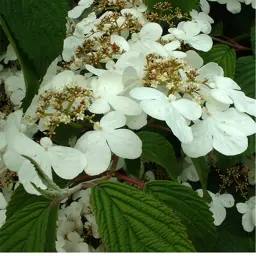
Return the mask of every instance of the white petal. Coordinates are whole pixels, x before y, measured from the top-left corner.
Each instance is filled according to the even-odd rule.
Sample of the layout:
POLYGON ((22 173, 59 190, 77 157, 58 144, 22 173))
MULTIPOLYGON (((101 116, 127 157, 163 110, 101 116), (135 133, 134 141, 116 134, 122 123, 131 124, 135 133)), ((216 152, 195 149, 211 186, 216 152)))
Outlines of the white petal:
POLYGON ((256 100, 252 98, 248 97, 246 97, 246 103, 247 103, 245 107, 244 105, 245 111, 245 112, 249 114, 249 115, 256 116, 256 100))
POLYGON ((6 166, 9 170, 17 172, 18 171, 21 164, 24 159, 23 157, 22 157, 17 153, 9 148, 8 148, 4 155, 3 154, 3 159, 6 166))
POLYGON ((76 149, 62 146, 53 146, 48 149, 48 150, 51 155, 51 162, 53 169, 59 177, 66 179, 72 179, 79 175, 85 168, 87 163, 86 157, 83 153, 76 149))
POLYGON ((225 91, 221 89, 212 89, 211 92, 211 96, 217 100, 225 104, 233 104, 233 101, 225 91))
POLYGON ((206 13, 207 14, 209 14, 210 10, 210 6, 208 2, 206 1, 208 0, 200 0, 200 4, 202 11, 206 13))
POLYGON ((211 132, 212 127, 211 122, 208 122, 208 120, 204 120, 195 124, 191 127, 192 131, 194 137, 192 142, 187 144, 183 143, 182 144, 182 148, 185 154, 190 157, 195 158, 199 157, 204 156, 210 152, 213 148, 212 141, 212 130, 211 132))
POLYGON ((107 129, 116 129, 124 126, 126 122, 126 120, 125 115, 120 112, 116 111, 112 111, 110 112, 101 118, 100 122, 100 126, 107 129))
POLYGON ((222 204, 217 200, 213 200, 212 205, 210 208, 210 210, 213 214, 214 222, 215 226, 218 226, 225 220, 226 216, 226 210, 222 204))
POLYGON ((140 38, 143 40, 157 41, 161 36, 163 32, 163 30, 161 26, 159 24, 155 23, 147 23, 147 24, 143 26, 140 32, 140 38))
POLYGON ((79 138, 76 144, 75 148, 79 150, 84 153, 87 160, 87 165, 85 171, 88 175, 97 175, 107 170, 108 167, 111 160, 111 153, 109 148, 105 140, 102 136, 100 132, 90 131, 89 131, 79 138))
POLYGON ((244 93, 245 92, 233 90, 228 90, 227 92, 230 97, 231 98, 232 98, 234 105, 237 110, 241 112, 245 112, 247 108, 247 102, 246 97, 244 93))
POLYGON ((106 113, 110 110, 110 106, 107 100, 103 99, 97 99, 91 104, 93 105, 89 106, 89 111, 92 113, 98 114, 102 114, 106 113))
POLYGON ((116 95, 122 92, 124 88, 123 84, 122 83, 122 75, 112 71, 107 71, 102 75, 100 76, 98 80, 98 84, 96 88, 96 93, 98 93, 100 95, 116 95))
POLYGON ((245 231, 250 232, 252 232, 254 229, 254 224, 252 218, 251 211, 247 211, 242 217, 242 225, 245 231))
POLYGON ((4 198, 3 193, 0 192, 0 210, 2 210, 6 208, 7 204, 5 197, 4 198))
POLYGON ((234 201, 235 203, 234 197, 230 194, 221 194, 219 197, 219 199, 222 205, 227 208, 230 208, 234 206, 234 201))
POLYGON ((133 100, 133 99, 123 96, 114 96, 109 99, 109 101, 110 105, 116 110, 121 112, 126 115, 136 116, 137 115, 141 114, 142 111, 138 103, 133 100))
POLYGON ((238 130, 228 125, 219 123, 218 125, 215 125, 213 132, 213 147, 222 154, 230 156, 235 155, 242 153, 247 149, 248 145, 248 140, 246 136, 246 135, 238 130))
POLYGON ((111 44, 115 44, 119 46, 121 51, 129 51, 130 46, 129 45, 127 41, 122 37, 117 35, 111 35, 110 40, 111 44))
POLYGON ((240 3, 236 0, 231 0, 227 2, 227 11, 228 9, 231 13, 236 14, 240 12, 241 12, 241 3, 240 3))
POLYGON ((193 37, 194 37, 200 33, 200 29, 199 25, 195 22, 191 21, 187 21, 186 23, 185 21, 182 27, 182 28, 188 36, 192 38, 193 37))
POLYGON ((243 214, 247 212, 249 209, 248 205, 245 203, 238 203, 237 202, 236 207, 238 211, 238 212, 243 214))
POLYGON ((123 158, 130 159, 135 159, 141 156, 142 150, 142 143, 139 137, 133 132, 129 130, 125 129, 119 129, 107 134, 106 136, 108 144, 112 152, 118 156, 123 158))
POLYGON ((166 117, 167 109, 168 111, 168 105, 170 105, 161 99, 156 99, 158 100, 143 100, 140 104, 141 107, 144 112, 150 116, 156 119, 160 120, 165 121, 166 117))
POLYGON ((136 130, 140 129, 146 125, 147 123, 147 114, 144 112, 143 111, 140 115, 136 116, 127 116, 126 120, 127 118, 126 125, 131 129, 136 130))
POLYGON ((166 118, 165 120, 167 124, 171 129, 174 135, 183 143, 190 143, 193 139, 192 131, 190 127, 188 127, 186 120, 173 106, 170 106, 168 112, 170 112, 166 114, 166 118))
POLYGON ((138 100, 148 100, 155 99, 166 98, 166 96, 161 92, 153 88, 147 88, 143 87, 145 88, 135 88, 130 91, 130 96, 138 100))
POLYGON ((197 50, 201 50, 202 51, 207 52, 212 48, 213 44, 213 42, 210 36, 203 34, 199 34, 201 35, 196 36, 188 41, 187 41, 191 46, 197 50))
POLYGON ((186 59, 187 63, 193 67, 194 68, 199 69, 203 64, 203 60, 199 55, 198 53, 192 50, 190 50, 186 52, 186 56, 187 55, 185 59, 186 59))
POLYGON ((203 66, 198 70, 197 69, 198 75, 199 73, 198 79, 200 79, 204 80, 205 78, 211 81, 215 78, 215 74, 217 76, 222 76, 224 75, 224 71, 222 67, 220 67, 217 63, 211 62, 203 66))
POLYGON ((190 100, 185 99, 182 99, 172 102, 172 104, 183 116, 189 120, 196 120, 200 118, 202 113, 202 109, 201 109, 200 105, 190 100))
POLYGON ((231 78, 219 76, 215 76, 214 79, 214 80, 216 84, 217 88, 224 89, 228 89, 241 90, 241 89, 236 82, 234 82, 231 78))
POLYGON ((81 6, 79 5, 73 8, 73 9, 68 12, 68 17, 72 19, 76 19, 76 18, 80 17, 83 12, 87 7, 85 6, 81 6))
POLYGON ((92 66, 93 65, 86 64, 85 67, 87 70, 93 74, 98 75, 96 76, 100 76, 103 75, 106 71, 107 70, 99 69, 98 69, 92 66))
POLYGON ((219 112, 217 117, 216 117, 219 121, 223 123, 227 123, 231 126, 237 129, 241 132, 245 134, 246 136, 253 135, 255 132, 256 134, 256 124, 254 120, 246 114, 244 113, 239 112, 234 108, 230 108, 224 112, 220 113, 219 112))

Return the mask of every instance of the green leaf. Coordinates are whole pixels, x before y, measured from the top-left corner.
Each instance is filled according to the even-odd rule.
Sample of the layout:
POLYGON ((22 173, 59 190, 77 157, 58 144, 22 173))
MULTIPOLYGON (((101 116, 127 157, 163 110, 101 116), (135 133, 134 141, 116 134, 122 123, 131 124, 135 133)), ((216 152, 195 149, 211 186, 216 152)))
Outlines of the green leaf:
POLYGON ((226 169, 234 166, 239 163, 241 163, 248 157, 252 156, 255 152, 255 135, 252 135, 248 137, 248 147, 245 152, 235 156, 226 156, 221 154, 217 152, 216 156, 217 156, 219 168, 222 169, 226 169))
MULTIPOLYGON (((44 247, 41 251, 50 252, 55 252, 56 228, 57 214, 59 206, 59 202, 54 206, 49 207, 51 201, 44 198, 45 197, 28 194, 24 189, 22 185, 19 186, 14 192, 8 205, 6 214, 7 218, 7 223, 15 216, 24 210, 26 207, 40 203, 45 204, 46 207, 50 209, 46 210, 49 211, 49 216, 45 220, 47 223, 46 233, 45 238, 46 236, 44 247)), ((27 236, 22 236, 21 244, 31 243, 25 239, 28 239, 30 234, 26 232, 27 236)), ((5 251, 9 251, 8 247, 3 249, 0 244, 0 251, 4 250, 5 251)), ((0 228, 0 241, 1 243, 2 230, 0 228)), ((16 234, 15 237, 20 237, 19 234, 16 234)), ((26 252, 30 252, 24 246, 26 252)), ((14 247, 15 251, 23 252, 17 249, 17 251, 14 247)), ((40 249, 35 249, 36 252, 40 249)), ((44 234, 41 235, 44 237, 44 234)))
POLYGON ((201 199, 192 189, 178 183, 170 181, 153 181, 145 184, 145 192, 150 194, 158 200, 164 203, 172 209, 180 219, 184 225, 187 229, 188 234, 195 247, 197 251, 210 251, 211 247, 214 242, 216 238, 216 230, 213 221, 212 213, 210 212, 208 207, 204 200, 201 199))
POLYGON ((51 208, 49 206, 49 202, 44 201, 36 202, 25 207, 20 211, 11 216, 5 223, 0 230, 0 252, 43 252, 46 239, 48 220, 51 208))
POLYGON ((62 0, 55 1, 49 0, 1 0, 0 5, 0 10, 1 24, 9 40, 13 46, 19 59, 24 75, 26 84, 27 92, 26 96, 23 102, 23 106, 25 109, 28 107, 39 87, 40 82, 45 74, 48 67, 55 58, 61 53, 66 32, 66 19, 68 8, 68 0, 62 0))
POLYGON ((140 132, 136 134, 141 138, 142 142, 142 157, 163 167, 168 173, 171 177, 172 179, 176 180, 178 175, 180 174, 180 168, 177 162, 177 161, 174 150, 171 144, 162 136, 156 133, 150 132, 140 132))
POLYGON ((236 236, 224 230, 220 230, 218 233, 218 238, 214 246, 213 251, 214 252, 255 252, 255 241, 253 241, 253 239, 246 237, 244 237, 236 236))
POLYGON ((245 57, 241 57, 237 59, 236 63, 236 67, 235 80, 245 94, 249 97, 255 98, 255 60, 254 56, 247 56, 245 57))
POLYGON ((203 197, 207 202, 211 201, 211 198, 207 190, 207 184, 209 172, 209 167, 204 157, 201 157, 197 158, 191 158, 192 161, 194 165, 198 175, 201 185, 203 192, 203 197))
POLYGON ((92 204, 96 213, 96 219, 104 244, 109 252, 177 252, 194 251, 193 245, 187 236, 185 227, 183 226, 178 218, 170 208, 154 199, 143 192, 119 183, 109 182, 104 182, 92 188, 92 204))
POLYGON ((234 49, 229 47, 229 46, 222 44, 217 44, 208 52, 201 52, 200 54, 203 59, 205 63, 205 64, 211 62, 215 62, 220 65, 223 69, 224 71, 224 75, 231 78, 235 78, 234 77, 236 65, 236 54, 234 49))
POLYGON ((140 158, 136 158, 138 159, 125 159, 126 170, 127 174, 132 175, 136 177, 140 177, 141 163, 141 162, 140 158))
POLYGON ((255 40, 255 34, 256 26, 255 25, 251 27, 251 34, 250 32, 251 36, 251 47, 254 54, 255 56, 255 49, 256 45, 255 40))

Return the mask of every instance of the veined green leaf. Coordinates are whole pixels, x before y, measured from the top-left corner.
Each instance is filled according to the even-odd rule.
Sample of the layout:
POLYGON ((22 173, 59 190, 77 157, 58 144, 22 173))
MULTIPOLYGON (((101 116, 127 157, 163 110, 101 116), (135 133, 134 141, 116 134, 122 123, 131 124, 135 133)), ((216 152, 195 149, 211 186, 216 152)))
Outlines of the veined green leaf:
POLYGON ((194 251, 193 246, 186 233, 186 229, 181 223, 179 219, 170 208, 156 200, 143 192, 119 183, 109 182, 104 182, 92 188, 92 201, 93 207, 96 213, 96 219, 104 244, 110 252, 177 252, 194 251))

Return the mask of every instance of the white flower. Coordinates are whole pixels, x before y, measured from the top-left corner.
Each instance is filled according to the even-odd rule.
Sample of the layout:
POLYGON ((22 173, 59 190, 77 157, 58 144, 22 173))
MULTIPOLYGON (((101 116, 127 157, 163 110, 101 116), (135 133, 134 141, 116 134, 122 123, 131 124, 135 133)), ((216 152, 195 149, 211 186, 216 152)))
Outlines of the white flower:
POLYGON ((78 6, 74 7, 73 9, 68 12, 68 17, 74 19, 78 18, 79 17, 80 17, 84 10, 88 8, 93 4, 94 0, 81 0, 78 2, 78 6))
POLYGON ((247 5, 251 4, 254 9, 256 9, 256 0, 245 0, 245 4, 247 5))
POLYGON ((20 72, 18 72, 14 75, 13 76, 9 76, 5 81, 5 90, 10 99, 14 105, 21 105, 21 102, 23 98, 24 98, 26 93, 26 88, 23 74, 20 70, 20 72))
POLYGON ((7 64, 8 64, 9 61, 12 61, 17 60, 17 57, 13 47, 10 43, 7 48, 7 50, 6 54, 3 55, 4 63, 7 64))
MULTIPOLYGON (((225 220, 226 216, 226 209, 224 208, 230 208, 234 206, 234 199, 232 195, 230 194, 221 194, 217 193, 215 194, 209 191, 208 192, 212 199, 212 202, 209 204, 210 208, 209 210, 213 213, 214 222, 215 226, 219 226, 225 220)), ((197 190, 198 194, 202 197, 203 196, 203 192, 202 189, 198 189, 200 190, 197 190)))
POLYGON ((4 224, 6 217, 6 209, 7 203, 5 198, 3 194, 3 193, 0 192, 0 227, 4 224))
POLYGON ((184 59, 186 60, 187 64, 196 69, 198 69, 202 67, 203 65, 203 60, 197 52, 193 50, 190 50, 186 52, 186 57, 184 59))
POLYGON ((225 155, 235 155, 239 154, 243 152, 247 149, 248 145, 248 140, 246 136, 254 134, 256 130, 256 123, 247 115, 243 113, 238 112, 235 108, 229 108, 230 105, 222 104, 213 99, 208 99, 208 101, 206 104, 206 114, 203 115, 203 120, 196 123, 192 125, 193 139, 192 143, 182 143, 183 150, 187 156, 194 158, 204 156, 212 150, 213 148, 225 155))
POLYGON ((189 22, 181 22, 179 23, 177 28, 170 28, 168 31, 178 39, 183 40, 185 44, 188 44, 194 48, 205 52, 209 51, 212 47, 213 43, 211 37, 207 35, 203 34, 200 34, 201 29, 198 23, 191 21, 187 21, 189 22))
POLYGON ((193 21, 194 21, 199 25, 201 32, 206 33, 204 34, 209 34, 211 31, 211 24, 214 23, 214 20, 208 15, 204 12, 197 12, 196 10, 192 10, 190 13, 190 17, 191 16, 193 21))
POLYGON ((138 34, 132 34, 132 38, 129 42, 131 46, 131 50, 144 53, 146 55, 151 53, 155 53, 160 55, 163 56, 168 56, 168 54, 162 45, 155 41, 159 40, 163 32, 162 28, 159 24, 155 23, 146 23, 142 28, 138 34))
POLYGON ((130 129, 134 130, 138 130, 145 126, 146 124, 147 126, 147 114, 144 112, 143 111, 140 115, 136 116, 126 116, 126 124, 130 129))
POLYGON ((150 116, 156 119, 160 120, 165 121, 172 131, 177 138, 182 142, 191 142, 193 138, 191 128, 187 125, 187 120, 197 120, 201 115, 201 107, 196 103, 192 101, 185 99, 178 99, 173 95, 168 97, 163 93, 155 89, 151 88, 144 88, 136 88, 130 91, 130 95, 134 98, 141 101, 140 105, 143 111, 150 116))
POLYGON ((92 12, 85 18, 80 22, 78 23, 77 24, 74 32, 73 35, 79 38, 85 38, 85 35, 89 34, 95 26, 95 22, 97 18, 95 12, 92 12))
POLYGON ((215 76, 214 79, 215 84, 216 88, 212 89, 211 92, 211 96, 217 100, 225 104, 234 104, 235 108, 239 111, 242 112, 246 112, 251 115, 255 113, 255 109, 253 107, 251 108, 247 107, 248 105, 252 103, 255 107, 256 101, 256 100, 252 99, 248 99, 242 91, 239 91, 242 89, 233 80, 227 77, 215 76), (248 100, 253 101, 250 103, 248 101, 248 100))
POLYGON ((244 203, 238 203, 237 202, 236 207, 239 213, 243 214, 242 219, 242 225, 245 231, 250 232, 252 232, 254 229, 256 225, 256 196, 254 196, 244 203))
POLYGON ((136 116, 141 114, 141 108, 138 106, 140 105, 130 98, 120 95, 124 90, 124 86, 122 82, 122 76, 116 73, 117 72, 107 71, 97 79, 93 80, 91 85, 93 92, 93 94, 96 99, 89 108, 90 112, 98 114, 102 114, 106 113, 110 111, 110 105, 114 109, 121 112, 126 115, 136 116))
POLYGON ((73 56, 75 55, 76 49, 78 46, 82 46, 84 39, 81 39, 75 36, 69 36, 71 37, 67 37, 64 41, 64 43, 62 55, 64 61, 69 62, 71 61, 73 56))
POLYGON ((96 217, 94 215, 90 214, 86 214, 85 216, 87 220, 87 221, 84 225, 85 228, 89 228, 91 231, 94 238, 100 238, 101 236, 100 237, 98 226, 96 222, 96 217))
POLYGON ((207 14, 209 14, 210 10, 210 6, 207 0, 200 0, 200 4, 201 10, 207 14))
POLYGON ((194 165, 192 161, 189 157, 185 157, 184 161, 185 167, 182 171, 179 177, 183 182, 190 181, 195 182, 199 181, 199 178, 196 170, 194 165))
POLYGON ((95 131, 90 131, 81 136, 78 140, 75 147, 83 152, 87 158, 88 164, 84 171, 90 175, 96 175, 106 171, 108 167, 111 160, 111 151, 118 156, 123 158, 132 159, 138 158, 142 152, 142 143, 138 136, 130 130, 124 129, 117 129, 124 126, 126 122, 125 116, 121 113, 116 111, 112 111, 107 114, 101 118, 99 125, 94 125, 95 131))
POLYGON ((6 165, 10 170, 18 172, 19 180, 24 186, 28 193, 33 193, 38 194, 38 193, 29 182, 35 183, 39 188, 46 189, 45 185, 43 184, 35 171, 34 166, 26 159, 21 156, 22 155, 28 156, 35 160, 46 174, 51 178, 52 174, 51 168, 53 168, 57 175, 65 179, 72 179, 82 172, 86 165, 86 157, 79 150, 67 147, 59 146, 53 146, 52 142, 49 138, 45 137, 40 140, 41 146, 18 130, 18 126, 21 122, 22 116, 22 111, 18 111, 9 115, 7 120, 5 130, 6 141, 8 149, 4 156, 4 160, 6 165))

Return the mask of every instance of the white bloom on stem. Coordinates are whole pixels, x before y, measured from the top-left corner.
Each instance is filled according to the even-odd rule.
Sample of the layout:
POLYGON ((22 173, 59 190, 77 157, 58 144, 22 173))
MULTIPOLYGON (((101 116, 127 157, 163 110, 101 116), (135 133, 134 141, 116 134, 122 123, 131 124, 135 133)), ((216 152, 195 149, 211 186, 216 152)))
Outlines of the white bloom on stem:
POLYGON ((23 98, 24 98, 26 93, 26 88, 23 74, 20 70, 20 72, 18 72, 14 75, 8 77, 5 81, 5 90, 7 94, 10 98, 11 102, 15 105, 21 105, 21 102, 23 98))
POLYGON ((254 229, 256 225, 256 196, 254 196, 244 203, 238 203, 237 202, 236 207, 239 213, 243 214, 242 219, 242 225, 245 231, 250 232, 252 232, 254 229))
POLYGON ((190 17, 191 16, 193 21, 194 21, 199 25, 201 32, 203 32, 205 34, 209 34, 211 31, 211 24, 215 23, 214 22, 214 21, 209 15, 204 12, 197 12, 196 10, 192 10, 190 13, 190 17))
POLYGON ((106 171, 108 167, 111 160, 111 152, 120 157, 128 159, 134 159, 140 157, 142 150, 142 143, 138 136, 133 132, 129 130, 125 129, 118 129, 126 125, 126 120, 125 116, 121 113, 116 111, 112 111, 102 117, 99 124, 94 125, 94 131, 90 131, 81 136, 78 140, 75 147, 85 154, 88 162, 85 172, 90 175, 96 175, 106 171))
MULTIPOLYGON (((213 213, 214 222, 215 226, 219 226, 225 220, 226 216, 226 209, 224 208, 230 208, 234 206, 234 203, 235 201, 232 195, 227 193, 223 194, 217 193, 215 194, 210 191, 208 191, 209 195, 211 196, 212 202, 209 204, 210 208, 209 210, 213 213)), ((203 197, 203 193, 202 189, 198 189, 197 192, 199 195, 199 196, 203 197)))
POLYGON ((254 104, 255 107, 256 101, 256 100, 246 97, 244 93, 238 85, 238 84, 231 79, 227 77, 215 76, 214 79, 215 84, 216 88, 211 89, 211 96, 217 100, 225 104, 234 104, 235 108, 239 111, 241 112, 245 112, 249 114, 255 114, 255 110, 254 108, 250 108, 249 109, 248 104, 254 104))
POLYGON ((120 95, 124 91, 124 86, 122 82, 122 76, 115 72, 110 71, 103 73, 99 78, 92 81, 91 86, 93 91, 93 95, 96 99, 89 108, 90 112, 98 114, 102 114, 106 113, 110 111, 110 106, 117 111, 119 111, 126 115, 137 116, 135 115, 140 115, 142 111, 138 103, 132 99, 128 97, 120 95))
POLYGON ((39 194, 30 183, 31 182, 43 189, 47 189, 41 181, 37 174, 33 165, 28 160, 21 156, 22 155, 28 156, 35 160, 46 174, 51 178, 52 174, 51 168, 53 168, 57 175, 65 179, 72 179, 82 172, 85 167, 87 162, 85 156, 79 150, 72 148, 60 146, 54 146, 50 138, 45 137, 40 140, 40 144, 38 144, 21 132, 19 130, 19 124, 21 123, 22 115, 22 111, 18 110, 8 116, 5 128, 5 136, 8 149, 4 156, 4 160, 6 165, 10 170, 18 172, 19 180, 24 186, 28 193, 32 193, 39 194))
POLYGON ((3 194, 3 193, 0 192, 0 227, 4 224, 6 217, 6 211, 7 203, 5 198, 3 194))
POLYGON ((185 44, 188 44, 197 50, 200 50, 205 52, 209 51, 212 47, 213 43, 211 37, 207 35, 203 34, 200 34, 201 29, 198 23, 192 21, 188 21, 186 22, 181 22, 179 23, 177 28, 170 28, 168 31, 178 39, 184 41, 185 44))
POLYGON ((191 128, 187 125, 187 120, 196 120, 200 118, 201 114, 201 107, 196 103, 192 101, 185 99, 177 99, 173 94, 168 97, 163 93, 155 89, 142 87, 131 90, 130 95, 134 98, 141 101, 140 105, 143 111, 150 116, 156 119, 160 120, 165 121, 172 131, 177 138, 182 142, 188 143, 192 141, 193 137, 191 128))
POLYGON ((152 53, 158 54, 161 56, 168 56, 168 54, 162 45, 156 41, 160 39, 163 32, 162 28, 159 24, 155 23, 146 23, 142 28, 139 33, 135 34, 137 33, 132 34, 132 38, 129 42, 131 46, 131 50, 144 53, 146 55, 152 53))
POLYGON ((223 104, 213 99, 208 99, 206 106, 205 112, 203 115, 203 120, 196 123, 191 126, 193 135, 193 141, 189 143, 182 143, 183 150, 187 156, 194 158, 204 156, 208 153, 214 148, 221 153, 228 156, 240 154, 246 150, 248 146, 248 140, 246 136, 253 135, 256 131, 256 124, 252 118, 247 115, 243 113, 238 112, 235 108, 229 108, 229 105, 223 104))
POLYGON ((68 17, 74 19, 79 18, 85 9, 89 8, 92 4, 93 4, 94 0, 81 0, 78 2, 78 6, 74 7, 73 9, 68 12, 68 17))

